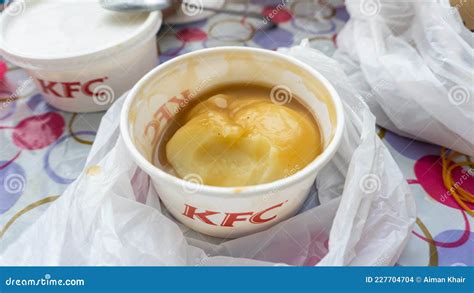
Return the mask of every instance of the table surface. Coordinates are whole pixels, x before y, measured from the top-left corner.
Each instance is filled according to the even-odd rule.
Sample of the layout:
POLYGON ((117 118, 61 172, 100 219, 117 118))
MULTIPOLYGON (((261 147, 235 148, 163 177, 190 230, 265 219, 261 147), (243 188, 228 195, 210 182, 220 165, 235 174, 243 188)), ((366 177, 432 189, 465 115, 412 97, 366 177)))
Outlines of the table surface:
MULTIPOLYGON (((1 79, 3 69, 0 65, 0 238, 0 251, 15 241, 22 231, 47 209, 49 205, 80 173, 84 165, 103 113, 81 114, 61 112, 47 105, 24 70, 9 66, 1 79), (40 135, 44 143, 33 149, 27 149, 22 142, 34 141, 40 135), (20 88, 29 93, 12 102, 10 97, 20 88)), ((226 7, 230 9, 254 11, 273 16, 272 20, 278 23, 278 27, 271 30, 260 30, 261 21, 235 16, 216 14, 204 20, 189 24, 170 26, 165 23, 157 37, 161 63, 179 55, 198 49, 226 45, 239 45, 272 49, 298 44, 302 39, 309 38, 311 46, 331 55, 335 48, 335 36, 349 18, 341 0, 332 2, 325 7, 322 21, 313 17, 316 8, 312 1, 293 1, 283 7, 275 8, 282 1, 264 0, 252 0, 242 2, 227 2, 226 7)), ((418 213, 417 224, 402 255, 398 261, 398 265, 442 266, 453 265, 474 265, 474 236, 472 230, 473 219, 460 208, 443 185, 440 155, 441 147, 405 138, 381 129, 379 134, 399 165, 410 185, 416 199, 418 213)), ((461 184, 466 189, 474 193, 474 177, 470 176, 461 184)), ((463 176, 460 172, 454 176, 463 176)))

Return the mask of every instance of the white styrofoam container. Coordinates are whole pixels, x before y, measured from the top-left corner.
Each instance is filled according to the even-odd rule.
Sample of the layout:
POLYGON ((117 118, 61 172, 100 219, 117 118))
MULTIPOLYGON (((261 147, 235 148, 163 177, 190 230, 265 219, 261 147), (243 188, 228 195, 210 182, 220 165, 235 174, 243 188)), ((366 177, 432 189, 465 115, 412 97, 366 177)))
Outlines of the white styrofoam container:
MULTIPOLYGON (((56 57, 35 56, 34 54, 27 55, 12 48, 2 36, 9 25, 14 25, 13 18, 24 17, 18 13, 9 13, 9 9, 18 9, 12 4, 5 9, 0 18, 0 53, 4 58, 27 71, 36 83, 39 89, 48 103, 61 110, 73 112, 92 112, 106 110, 113 102, 117 98, 130 88, 145 74, 157 65, 158 59, 155 36, 162 22, 161 12, 150 13, 138 30, 133 34, 117 43, 95 50, 93 44, 90 50, 86 53, 56 57)), ((35 3, 31 2, 25 2, 27 7, 34 7, 35 3)), ((76 13, 81 13, 80 8, 76 13)), ((87 22, 87 14, 84 18, 87 22)))
POLYGON ((234 238, 265 229, 295 214, 304 202, 319 170, 332 158, 337 149, 343 133, 344 119, 342 105, 337 93, 329 82, 318 72, 297 60, 272 51, 260 49, 240 47, 219 47, 196 51, 173 59, 157 67, 141 79, 132 89, 125 102, 121 116, 121 134, 131 155, 140 167, 149 175, 163 203, 173 216, 188 227, 205 234, 217 237, 234 238), (302 100, 318 118, 324 139, 324 152, 304 168, 285 178, 269 183, 252 186, 230 187, 219 187, 200 184, 198 178, 180 179, 160 169, 153 164, 158 137, 176 112, 204 89, 227 83, 246 83, 253 82, 287 89, 302 100))

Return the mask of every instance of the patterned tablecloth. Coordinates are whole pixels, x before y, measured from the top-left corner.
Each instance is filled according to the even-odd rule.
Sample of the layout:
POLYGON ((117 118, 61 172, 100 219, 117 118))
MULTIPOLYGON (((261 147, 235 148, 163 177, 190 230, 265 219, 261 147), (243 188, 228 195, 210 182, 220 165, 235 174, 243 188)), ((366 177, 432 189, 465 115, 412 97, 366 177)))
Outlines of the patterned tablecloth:
MULTIPOLYGON (((0 252, 17 239, 21 232, 47 209, 50 202, 54 201, 81 171, 93 141, 103 113, 81 114, 61 112, 47 105, 26 73, 20 69, 0 63, 0 252)), ((271 30, 261 30, 262 21, 247 18, 218 14, 207 19, 190 24, 171 26, 165 24, 158 35, 158 44, 160 51, 160 62, 165 62, 174 57, 197 49, 225 45, 240 45, 273 49, 298 44, 303 38, 308 38, 312 46, 328 54, 335 50, 335 37, 349 17, 341 0, 332 2, 325 7, 318 20, 314 18, 313 1, 293 1, 284 6, 277 6, 281 1, 263 0, 252 0, 244 3, 227 1, 226 7, 231 9, 255 11, 271 17, 279 26, 271 30)), ((464 212, 452 198, 443 184, 439 146, 411 140, 381 129, 379 134, 400 166, 408 181, 416 198, 418 213, 417 224, 403 253, 398 261, 398 265, 474 265, 474 235, 472 231, 473 219, 464 212)), ((470 192, 474 192, 474 177, 461 169, 454 172, 454 179, 470 192)))

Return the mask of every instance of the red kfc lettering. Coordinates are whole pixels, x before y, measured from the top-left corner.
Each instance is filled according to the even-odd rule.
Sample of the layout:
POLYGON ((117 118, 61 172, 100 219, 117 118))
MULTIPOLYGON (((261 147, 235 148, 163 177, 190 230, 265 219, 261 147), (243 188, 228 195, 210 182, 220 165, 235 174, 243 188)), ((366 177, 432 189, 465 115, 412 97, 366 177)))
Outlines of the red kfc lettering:
POLYGON ((206 210, 207 211, 196 213, 197 208, 189 205, 185 204, 185 210, 183 214, 183 215, 188 217, 194 220, 194 218, 195 216, 205 223, 216 226, 217 225, 210 220, 206 217, 211 216, 217 214, 219 214, 219 212, 215 212, 206 210))
POLYGON ((82 93, 87 96, 93 97, 94 93, 92 89, 92 85, 99 83, 103 83, 108 77, 102 77, 104 78, 99 78, 91 80, 83 84, 77 81, 68 82, 64 82, 46 81, 41 79, 37 79, 43 93, 47 94, 51 94, 57 97, 62 98, 75 98, 75 93, 82 93), (56 89, 56 85, 59 85, 56 89))
POLYGON ((93 90, 91 90, 91 86, 96 83, 103 83, 107 77, 103 77, 105 78, 99 78, 92 80, 89 81, 83 85, 82 90, 85 95, 90 96, 92 97, 94 94, 93 90))
POLYGON ((259 224, 268 222, 273 220, 278 216, 276 215, 264 217, 270 211, 278 208, 284 205, 288 201, 285 201, 280 203, 263 210, 259 212, 250 212, 228 213, 223 213, 207 210, 203 212, 197 212, 197 208, 187 204, 185 204, 185 210, 183 215, 193 220, 197 218, 203 222, 210 225, 217 226, 214 222, 209 219, 208 217, 216 215, 225 215, 222 221, 218 226, 225 227, 234 227, 235 222, 243 222, 247 221, 253 224, 259 224))
POLYGON ((170 112, 167 108, 166 104, 165 104, 159 108, 154 114, 153 116, 154 118, 155 119, 159 121, 165 120, 166 121, 172 118, 172 114, 170 112))
POLYGON ((187 99, 188 99, 189 94, 189 90, 186 90, 181 93, 181 97, 173 96, 155 112, 153 116, 156 120, 160 121, 162 120, 166 121, 170 120, 173 116, 173 115, 167 107, 171 104, 180 105, 181 102, 187 99))
POLYGON ((81 86, 80 82, 63 82, 62 85, 63 85, 64 97, 71 98, 73 98, 73 92, 80 92, 81 88, 81 86))
POLYGON ((174 104, 179 105, 181 101, 185 100, 184 99, 180 97, 175 96, 171 98, 165 103, 168 104, 174 104))
POLYGON ((226 213, 226 216, 222 222, 220 226, 227 227, 233 227, 234 222, 241 221, 245 221, 249 218, 245 217, 239 218, 239 216, 249 216, 253 215, 253 212, 244 212, 242 213, 226 213))
POLYGON ((39 85, 40 83, 41 89, 42 91, 47 94, 50 93, 58 97, 61 97, 61 95, 55 90, 53 88, 58 82, 45 81, 40 79, 38 79, 39 85))
POLYGON ((262 211, 255 214, 250 218, 250 222, 254 224, 263 223, 270 221, 276 218, 276 215, 273 216, 265 219, 261 217, 269 211, 282 206, 286 201, 268 208, 262 211))

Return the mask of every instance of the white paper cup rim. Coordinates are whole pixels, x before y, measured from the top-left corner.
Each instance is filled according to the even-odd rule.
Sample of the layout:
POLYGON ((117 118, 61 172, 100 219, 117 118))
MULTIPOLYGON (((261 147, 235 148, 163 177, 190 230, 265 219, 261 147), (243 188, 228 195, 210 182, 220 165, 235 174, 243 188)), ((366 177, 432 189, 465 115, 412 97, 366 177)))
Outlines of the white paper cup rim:
POLYGON ((79 65, 86 61, 103 56, 110 56, 118 53, 122 51, 130 50, 130 48, 140 42, 145 41, 151 36, 155 36, 156 33, 162 25, 162 15, 160 11, 151 12, 137 31, 126 40, 119 41, 104 48, 97 50, 91 50, 77 54, 68 55, 62 56, 58 58, 54 57, 41 57, 19 53, 9 49, 8 45, 2 36, 2 32, 8 24, 8 13, 5 12, 11 7, 7 6, 4 11, 0 16, 0 53, 9 61, 21 67, 33 68, 37 67, 42 68, 56 69, 59 67, 69 67, 79 65))
POLYGON ((162 183, 187 185, 191 187, 199 188, 201 194, 216 196, 227 196, 233 193, 233 197, 242 196, 260 195, 275 190, 276 187, 281 188, 297 183, 306 178, 322 167, 333 157, 341 141, 344 127, 344 116, 342 103, 339 96, 334 88, 325 77, 316 70, 296 59, 273 51, 256 48, 224 46, 226 47, 209 48, 196 51, 185 54, 172 59, 150 71, 134 86, 126 98, 121 112, 120 123, 120 128, 121 134, 127 148, 134 159, 143 170, 150 175, 163 181, 162 183), (300 67, 310 73, 318 79, 328 91, 334 104, 336 116, 336 129, 330 142, 320 155, 302 169, 287 177, 267 183, 247 186, 223 187, 200 184, 192 182, 176 177, 157 167, 147 160, 138 150, 131 139, 129 127, 129 115, 130 109, 135 97, 140 90, 149 80, 153 79, 157 72, 165 70, 186 58, 191 58, 196 55, 207 54, 215 52, 228 52, 236 50, 264 54, 283 59, 300 67))

